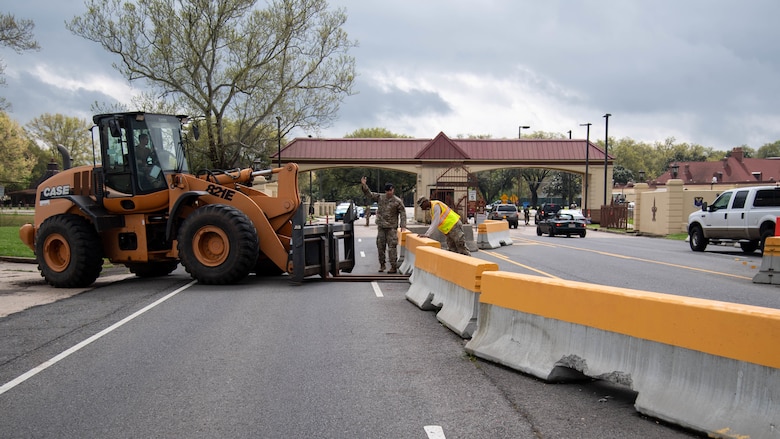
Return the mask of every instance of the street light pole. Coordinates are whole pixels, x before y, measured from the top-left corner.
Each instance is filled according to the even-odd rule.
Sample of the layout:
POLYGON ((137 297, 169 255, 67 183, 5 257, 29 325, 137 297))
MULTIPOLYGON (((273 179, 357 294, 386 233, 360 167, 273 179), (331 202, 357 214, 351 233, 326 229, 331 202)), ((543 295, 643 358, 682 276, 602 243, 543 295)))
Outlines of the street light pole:
POLYGON ((280 116, 276 116, 277 122, 277 132, 278 154, 278 167, 282 168, 281 167, 281 134, 280 130, 281 118, 280 116))
POLYGON ((522 129, 528 129, 531 127, 529 126, 521 126, 523 125, 519 126, 518 135, 519 140, 521 137, 522 139, 522 129))
POLYGON ((569 139, 572 139, 572 130, 568 130, 569 139))
POLYGON ((603 116, 605 119, 605 147, 604 152, 605 156, 604 163, 604 195, 603 204, 606 205, 607 203, 607 177, 608 155, 608 125, 609 119, 612 115, 608 113, 603 116))
POLYGON ((586 216, 588 216, 588 192, 589 184, 588 186, 589 168, 589 129, 592 124, 590 123, 584 123, 579 126, 586 126, 586 145, 585 143, 586 151, 586 160, 584 180, 584 192, 583 209, 586 216))

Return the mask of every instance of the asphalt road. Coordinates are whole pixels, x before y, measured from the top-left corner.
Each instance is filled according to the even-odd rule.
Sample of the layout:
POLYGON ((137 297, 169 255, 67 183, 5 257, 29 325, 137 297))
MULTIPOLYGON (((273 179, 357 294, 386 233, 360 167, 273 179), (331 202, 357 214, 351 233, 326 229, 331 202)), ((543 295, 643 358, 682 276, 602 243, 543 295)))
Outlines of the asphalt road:
MULTIPOLYGON (((434 313, 421 311, 404 299, 408 282, 308 282, 296 287, 283 278, 250 278, 238 285, 217 287, 193 284, 180 268, 173 275, 154 280, 128 278, 43 306, 34 307, 0 319, 0 437, 204 437, 431 438, 425 427, 437 426, 446 438, 563 438, 690 437, 695 435, 638 415, 633 408, 634 392, 606 383, 589 381, 557 386, 464 354, 464 341, 437 322, 434 313)), ((374 228, 358 227, 358 273, 375 273, 374 228)), ((519 244, 492 252, 505 258, 504 251, 533 252, 547 245, 519 242, 527 231, 513 231, 519 244)), ((480 257, 497 257, 480 251, 480 257)))
POLYGON ((687 242, 603 232, 589 232, 586 238, 558 236, 537 236, 534 225, 522 226, 509 232, 515 244, 496 249, 477 252, 474 256, 499 264, 501 270, 631 289, 773 308, 780 308, 780 286, 753 283, 752 279, 761 267, 762 253, 745 254, 739 248, 713 245, 704 252, 692 252, 687 242))

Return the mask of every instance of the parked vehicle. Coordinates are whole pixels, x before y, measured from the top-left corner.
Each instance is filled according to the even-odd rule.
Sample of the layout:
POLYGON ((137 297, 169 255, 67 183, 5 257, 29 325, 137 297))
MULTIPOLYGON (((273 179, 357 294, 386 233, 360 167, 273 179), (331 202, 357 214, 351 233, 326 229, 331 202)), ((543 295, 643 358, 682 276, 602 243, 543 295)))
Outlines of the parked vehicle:
POLYGON ((780 217, 780 186, 756 186, 731 189, 720 194, 712 204, 702 203, 702 209, 689 215, 687 227, 688 231, 690 248, 694 251, 704 251, 709 243, 738 243, 744 253, 751 253, 758 249, 763 250, 765 239, 774 235, 777 217, 780 217))
MULTIPOLYGON (((343 202, 336 206, 335 213, 335 221, 343 221, 344 217, 347 213, 349 209, 353 204, 349 202, 343 202)), ((356 214, 359 214, 360 208, 355 206, 356 214)))
POLYGON ((537 228, 536 232, 537 236, 542 236, 545 232, 551 237, 557 235, 564 235, 569 238, 572 235, 578 235, 584 238, 586 235, 586 221, 583 219, 576 219, 573 213, 559 213, 565 210, 561 211, 548 218, 537 223, 537 228))
POLYGON ((516 205, 510 204, 500 204, 498 205, 494 205, 493 208, 489 214, 487 219, 494 220, 507 220, 509 224, 510 228, 517 228, 519 223, 519 215, 518 210, 516 205))
POLYGON ((369 212, 371 216, 375 216, 377 214, 378 206, 378 205, 375 201, 370 207, 369 212))

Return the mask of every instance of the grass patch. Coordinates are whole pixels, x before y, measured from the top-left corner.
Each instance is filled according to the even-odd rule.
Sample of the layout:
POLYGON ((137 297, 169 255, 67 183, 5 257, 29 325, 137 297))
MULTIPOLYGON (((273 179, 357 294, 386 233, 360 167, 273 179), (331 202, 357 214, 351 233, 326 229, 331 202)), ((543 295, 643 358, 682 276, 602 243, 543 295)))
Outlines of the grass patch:
POLYGON ((0 211, 0 256, 23 257, 34 257, 34 253, 23 243, 19 237, 19 229, 22 225, 33 222, 34 216, 30 214, 21 214, 13 210, 0 211))
MULTIPOLYGON (((34 257, 34 253, 23 243, 19 237, 19 226, 2 226, 0 229, 0 256, 25 257, 34 257)), ((33 217, 27 217, 31 219, 33 217)))
POLYGON ((6 210, 4 211, 0 211, 0 227, 12 226, 18 228, 24 224, 33 222, 35 216, 28 214, 20 214, 12 210, 6 210))
POLYGON ((670 234, 665 236, 666 239, 684 241, 687 239, 688 235, 687 233, 677 233, 673 234, 670 234))

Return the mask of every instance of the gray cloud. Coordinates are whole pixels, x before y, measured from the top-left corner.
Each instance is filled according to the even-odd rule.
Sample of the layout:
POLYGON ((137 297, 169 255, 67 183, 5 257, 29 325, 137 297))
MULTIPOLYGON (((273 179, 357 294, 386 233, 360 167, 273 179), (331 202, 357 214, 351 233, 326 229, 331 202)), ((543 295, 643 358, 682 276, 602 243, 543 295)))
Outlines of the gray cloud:
MULTIPOLYGON (((325 129, 327 135, 340 136, 359 128, 379 126, 404 134, 432 138, 438 131, 488 133, 498 137, 514 135, 519 121, 539 130, 561 132, 571 129, 579 133, 578 123, 593 122, 592 132, 603 132, 603 113, 611 112, 610 134, 645 141, 662 141, 666 136, 723 150, 745 143, 755 148, 780 139, 780 110, 775 100, 780 93, 780 48, 780 28, 773 23, 780 12, 780 2, 765 0, 738 2, 730 0, 624 0, 537 1, 399 0, 392 2, 368 2, 364 0, 331 0, 331 7, 345 7, 349 18, 345 30, 361 44, 353 51, 358 67, 357 95, 345 99, 335 126, 325 129), (377 83, 377 74, 386 80, 377 83)), ((88 112, 93 101, 110 99, 109 92, 84 89, 66 91, 38 82, 28 71, 44 62, 68 78, 100 73, 121 82, 121 77, 110 67, 114 60, 98 45, 69 34, 63 23, 84 10, 83 0, 29 0, 5 5, 7 12, 36 21, 36 34, 43 48, 40 52, 20 55, 0 49, 9 71, 19 72, 0 93, 14 104, 14 117, 23 122, 43 112, 88 112)))

